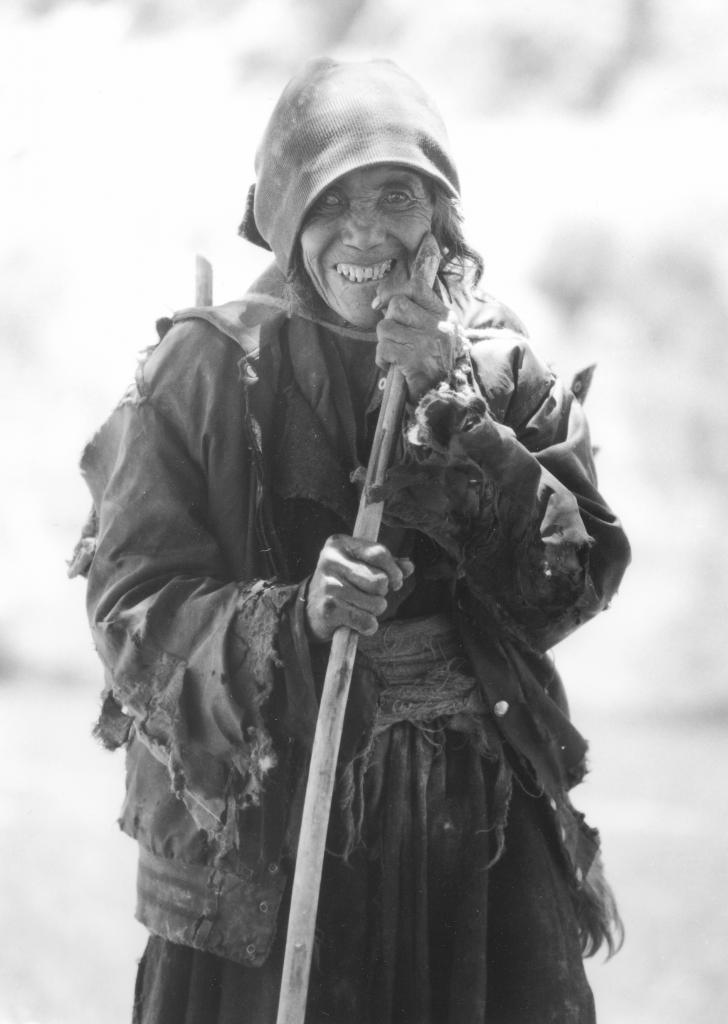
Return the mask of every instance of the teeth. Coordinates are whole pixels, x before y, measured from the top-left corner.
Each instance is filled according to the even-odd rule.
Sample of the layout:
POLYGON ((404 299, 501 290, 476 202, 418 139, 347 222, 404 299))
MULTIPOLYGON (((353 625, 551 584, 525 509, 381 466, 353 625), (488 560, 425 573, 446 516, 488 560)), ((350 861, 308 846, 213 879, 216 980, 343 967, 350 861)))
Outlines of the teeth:
POLYGON ((352 283, 358 283, 381 280, 391 268, 394 261, 390 259, 374 265, 365 266, 347 263, 340 263, 336 265, 336 271, 352 283))

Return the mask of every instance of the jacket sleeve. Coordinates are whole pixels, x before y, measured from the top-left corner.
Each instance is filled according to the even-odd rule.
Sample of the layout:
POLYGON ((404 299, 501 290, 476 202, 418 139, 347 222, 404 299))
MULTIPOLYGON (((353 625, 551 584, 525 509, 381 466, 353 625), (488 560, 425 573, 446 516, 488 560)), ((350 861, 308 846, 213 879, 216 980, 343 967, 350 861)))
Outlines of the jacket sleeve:
POLYGON ((472 349, 471 359, 477 383, 492 405, 472 432, 466 430, 453 444, 466 459, 475 461, 490 484, 490 495, 472 529, 466 552, 468 582, 475 595, 493 598, 525 631, 527 638, 539 649, 547 649, 605 608, 617 590, 630 559, 630 547, 620 523, 599 492, 588 425, 583 408, 568 388, 538 360, 526 342, 506 337, 500 341, 484 339, 472 349), (509 367, 505 388, 498 392, 491 379, 498 348, 503 348, 501 364, 509 367))
POLYGON ((132 721, 136 734, 169 770, 172 785, 198 824, 225 847, 233 838, 234 809, 258 802, 263 781, 275 762, 275 753, 262 713, 280 662, 277 648, 278 630, 299 589, 254 576, 247 567, 245 550, 255 496, 238 347, 207 325, 176 326, 148 358, 138 373, 137 384, 86 448, 81 465, 93 496, 98 522, 97 544, 88 570, 88 610, 95 643, 107 673, 109 696, 132 721))
POLYGON ((404 461, 392 470, 387 482, 391 513, 430 534, 447 553, 453 570, 477 601, 531 647, 545 651, 606 606, 616 590, 630 558, 629 546, 620 524, 598 492, 589 433, 583 410, 569 390, 539 361, 521 335, 505 327, 474 331, 476 340, 455 374, 422 398, 407 428, 404 461))

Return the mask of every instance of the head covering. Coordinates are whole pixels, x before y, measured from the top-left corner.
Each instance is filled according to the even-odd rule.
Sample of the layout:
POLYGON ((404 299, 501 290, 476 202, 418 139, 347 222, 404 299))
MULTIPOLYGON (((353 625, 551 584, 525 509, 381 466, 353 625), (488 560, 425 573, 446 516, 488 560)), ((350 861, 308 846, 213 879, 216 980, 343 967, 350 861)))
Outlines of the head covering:
POLYGON ((256 183, 250 190, 246 212, 239 232, 249 240, 273 250, 280 269, 287 274, 304 215, 318 195, 338 178, 356 168, 393 162, 421 172, 440 182, 449 194, 459 199, 459 179, 450 155, 446 127, 432 102, 417 83, 391 61, 381 60, 357 63, 340 63, 328 58, 312 59, 286 86, 274 110, 255 157, 256 183))

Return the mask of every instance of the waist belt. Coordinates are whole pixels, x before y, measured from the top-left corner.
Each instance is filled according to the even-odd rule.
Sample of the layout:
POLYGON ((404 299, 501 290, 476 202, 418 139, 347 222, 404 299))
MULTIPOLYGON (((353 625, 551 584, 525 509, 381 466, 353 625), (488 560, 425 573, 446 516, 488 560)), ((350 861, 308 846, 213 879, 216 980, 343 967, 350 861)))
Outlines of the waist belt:
POLYGON ((439 614, 419 618, 383 623, 374 637, 360 637, 359 648, 385 683, 380 695, 378 712, 375 724, 376 733, 400 721, 423 722, 439 718, 452 718, 459 715, 482 716, 487 709, 479 692, 458 633, 448 615, 439 614))

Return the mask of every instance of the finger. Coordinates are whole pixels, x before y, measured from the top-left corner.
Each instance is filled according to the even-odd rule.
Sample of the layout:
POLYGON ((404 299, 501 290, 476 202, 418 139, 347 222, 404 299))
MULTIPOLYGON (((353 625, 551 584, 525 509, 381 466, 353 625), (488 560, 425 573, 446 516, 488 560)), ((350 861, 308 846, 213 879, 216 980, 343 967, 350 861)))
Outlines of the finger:
MULTIPOLYGON (((399 293, 394 295, 388 304, 384 318, 424 331, 433 332, 436 328, 438 323, 447 317, 447 308, 437 300, 426 306, 408 296, 399 293)), ((433 299, 437 298, 432 294, 433 299)))
POLYGON ((327 575, 322 582, 323 591, 322 604, 325 610, 332 610, 332 604, 340 608, 352 607, 371 615, 377 616, 383 614, 387 606, 387 597, 383 594, 367 592, 348 580, 332 575, 327 575))
POLYGON ((429 389, 447 377, 453 362, 452 350, 447 338, 440 335, 426 335, 416 330, 386 320, 377 325, 378 342, 375 353, 375 362, 383 369, 392 364, 398 367, 405 378, 410 400, 415 402, 429 389))
POLYGON ((378 619, 374 616, 354 607, 349 607, 345 609, 345 620, 342 624, 362 635, 370 636, 377 632, 379 625, 378 619))
POLYGON ((433 358, 440 361, 449 350, 450 338, 436 330, 423 331, 415 327, 406 326, 387 318, 378 323, 376 330, 378 341, 376 356, 402 366, 409 364, 425 363, 433 358))
POLYGON ((378 628, 377 614, 382 614, 381 611, 375 614, 357 606, 336 599, 329 595, 309 609, 309 624, 315 636, 322 641, 330 640, 334 632, 339 628, 343 626, 365 635, 372 635, 378 628))
POLYGON ((334 535, 328 539, 322 550, 319 562, 319 571, 326 576, 333 576, 365 593, 385 595, 393 584, 390 578, 392 567, 379 549, 386 552, 382 545, 374 545, 370 542, 344 535, 334 535))
POLYGON ((415 569, 414 563, 408 558, 397 558, 396 561, 401 570, 405 580, 409 578, 414 573, 415 569))
POLYGON ((378 366, 384 369, 391 364, 398 366, 403 372, 409 370, 414 360, 414 351, 418 339, 407 333, 411 330, 395 323, 385 329, 379 330, 379 324, 377 330, 378 342, 375 353, 375 360, 378 366))
MULTIPOLYGON (((378 581, 380 576, 377 570, 384 574, 387 580, 387 589, 398 590, 401 586, 404 578, 401 570, 396 560, 386 546, 380 543, 343 535, 339 538, 345 546, 345 550, 359 567, 363 563, 378 581)), ((377 589, 373 592, 381 593, 381 590, 377 589)))
POLYGON ((452 352, 458 354, 462 351, 465 335, 455 313, 450 312, 445 319, 423 318, 423 324, 409 325, 388 316, 379 321, 376 327, 378 342, 392 342, 411 349, 424 356, 428 352, 437 353, 443 357, 452 352))
POLYGON ((390 319, 407 326, 420 327, 432 317, 424 310, 406 296, 399 293, 393 296, 387 306, 384 319, 390 319))
POLYGON ((349 557, 338 551, 321 562, 321 569, 326 578, 335 579, 351 593, 357 592, 364 595, 386 595, 390 588, 390 580, 386 573, 369 566, 365 563, 349 557))
POLYGON ((421 335, 411 329, 398 324, 394 321, 381 321, 376 330, 378 341, 375 352, 375 362, 381 369, 386 371, 390 365, 394 364, 407 376, 415 359, 415 348, 421 335))
POLYGON ((400 296, 408 299, 415 305, 441 319, 447 316, 447 308, 438 295, 426 283, 419 279, 409 281, 398 285, 385 279, 378 287, 376 296, 372 303, 372 308, 386 310, 387 315, 391 315, 391 304, 395 297, 400 296))

